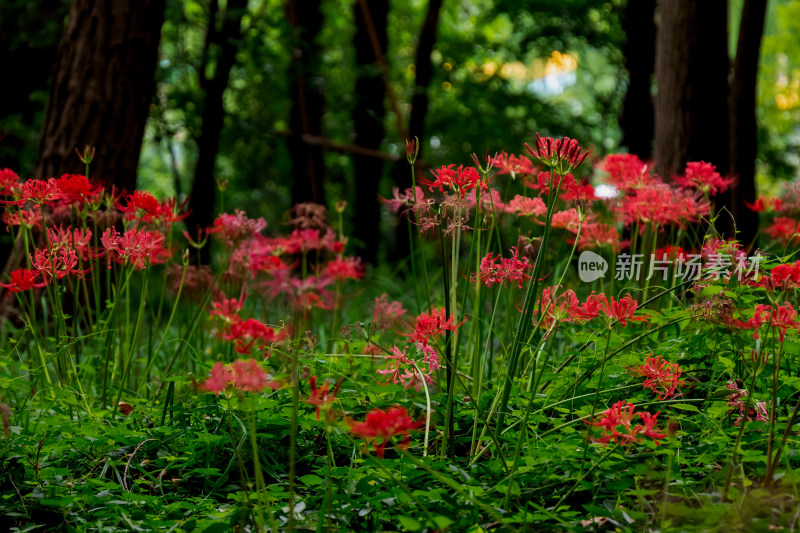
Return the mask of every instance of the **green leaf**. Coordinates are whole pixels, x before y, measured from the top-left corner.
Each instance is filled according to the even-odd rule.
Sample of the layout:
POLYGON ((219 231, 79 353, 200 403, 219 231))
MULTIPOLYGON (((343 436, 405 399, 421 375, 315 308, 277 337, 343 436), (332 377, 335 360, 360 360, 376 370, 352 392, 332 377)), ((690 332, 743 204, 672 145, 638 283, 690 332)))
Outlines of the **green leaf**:
POLYGON ((407 530, 411 531, 415 531, 419 530, 422 526, 420 522, 408 516, 401 515, 397 517, 401 526, 407 530))
POLYGON ((297 478, 300 482, 308 486, 314 486, 323 483, 323 478, 313 474, 308 474, 297 478))
POLYGON ((673 408, 686 411, 695 412, 699 411, 699 409, 695 406, 690 404, 686 404, 681 403, 677 404, 671 404, 673 408))

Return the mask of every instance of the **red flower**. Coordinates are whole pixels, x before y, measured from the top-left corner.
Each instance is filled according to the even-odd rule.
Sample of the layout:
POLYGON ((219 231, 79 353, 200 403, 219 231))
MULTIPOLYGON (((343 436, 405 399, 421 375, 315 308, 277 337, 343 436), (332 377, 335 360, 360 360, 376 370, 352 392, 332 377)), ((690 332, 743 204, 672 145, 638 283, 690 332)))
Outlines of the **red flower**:
POLYGON ((765 304, 758 304, 753 317, 746 321, 733 320, 732 325, 741 329, 754 329, 753 338, 758 340, 760 328, 765 325, 768 325, 779 332, 779 339, 782 343, 785 337, 786 329, 796 329, 800 328, 800 322, 796 321, 797 311, 787 302, 776 307, 765 304))
POLYGON ((675 182, 683 188, 695 188, 703 192, 712 196, 724 191, 728 189, 731 185, 735 183, 735 179, 731 178, 724 178, 716 171, 716 167, 712 164, 701 161, 699 162, 689 162, 686 167, 684 176, 679 176, 675 177, 675 182))
POLYGON ((233 380, 233 373, 225 366, 221 362, 217 362, 212 368, 209 379, 208 379, 200 386, 203 390, 215 392, 217 395, 226 388, 229 383, 233 380))
POLYGON ((473 275, 473 281, 484 284, 488 287, 494 284, 502 284, 506 282, 513 284, 517 284, 519 288, 522 288, 523 281, 531 278, 525 272, 533 267, 529 262, 528 258, 524 257, 520 261, 518 251, 516 247, 511 247, 512 254, 512 258, 493 257, 493 253, 491 252, 481 260, 480 271, 477 275, 473 275))
POLYGON ((132 195, 127 195, 127 203, 124 207, 120 202, 116 204, 117 209, 126 214, 126 219, 131 220, 138 220, 145 223, 158 224, 164 223, 169 224, 179 221, 187 217, 189 213, 178 214, 182 207, 177 207, 175 198, 160 202, 148 192, 144 191, 135 191, 132 195))
POLYGON ((75 250, 63 248, 59 250, 37 249, 30 257, 31 264, 43 277, 45 283, 49 283, 53 277, 59 280, 70 274, 81 278, 90 270, 78 270, 78 256, 75 250))
POLYGON ((598 169, 607 173, 605 181, 609 184, 624 192, 645 187, 655 182, 655 179, 649 171, 648 165, 640 160, 639 157, 633 154, 608 154, 601 163, 597 165, 598 169))
POLYGON ((229 330, 221 335, 223 339, 235 342, 234 348, 237 353, 249 355, 254 347, 258 349, 264 349, 267 345, 282 341, 286 338, 286 334, 285 330, 277 332, 272 328, 253 318, 243 320, 236 318, 230 325, 229 330))
POLYGON ((51 178, 47 181, 41 180, 31 179, 8 191, 15 200, 3 202, 4 204, 22 206, 29 201, 38 205, 53 205, 55 201, 60 200, 63 196, 58 187, 55 179, 51 178))
POLYGON ((317 380, 316 376, 312 376, 309 378, 309 382, 311 389, 311 393, 308 399, 304 401, 310 404, 316 406, 316 414, 317 420, 320 420, 320 410, 335 400, 335 396, 343 380, 342 378, 337 384, 332 392, 329 391, 329 385, 326 380, 321 387, 317 388, 317 380))
MULTIPOLYGON (((574 308, 575 315, 584 319, 592 319, 602 315, 619 322, 624 327, 628 320, 635 321, 647 321, 649 318, 642 316, 634 316, 638 306, 636 301, 627 293, 622 299, 617 300, 612 296, 608 298, 605 294, 601 294, 592 293, 584 304, 574 308)), ((611 323, 609 320, 609 328, 611 323)))
POLYGON ((266 226, 266 222, 263 218, 255 219, 248 219, 244 211, 235 210, 235 214, 231 214, 225 213, 218 216, 215 220, 212 227, 208 229, 208 234, 217 234, 226 240, 229 244, 234 245, 259 234, 266 226))
POLYGON ((774 239, 782 241, 784 244, 788 244, 792 240, 800 233, 800 228, 795 220, 787 217, 778 217, 773 220, 771 225, 764 230, 764 232, 774 239))
POLYGON ((379 196, 379 200, 386 205, 389 210, 394 213, 400 212, 404 208, 410 208, 420 201, 424 200, 424 190, 420 187, 413 188, 409 187, 401 194, 398 187, 393 187, 393 195, 391 199, 386 199, 379 196))
POLYGON ((781 199, 773 197, 759 197, 752 205, 746 201, 744 202, 747 207, 753 211, 758 212, 763 212, 780 211, 783 203, 781 199))
POLYGON ((523 155, 517 156, 513 154, 508 154, 504 151, 494 157, 490 157, 488 163, 493 167, 498 169, 497 172, 498 175, 507 174, 511 174, 512 178, 517 174, 529 175, 535 173, 536 169, 530 159, 523 155))
MULTIPOLYGON (((522 180, 523 185, 529 188, 539 191, 539 195, 549 195, 551 188, 559 184, 559 174, 546 171, 538 173, 535 178, 531 176, 522 180)), ((564 200, 568 196, 572 198, 581 196, 585 188, 585 184, 578 183, 573 174, 567 173, 560 178, 561 182, 559 188, 559 192, 565 194, 561 196, 564 200)))
POLYGON ((550 328, 554 322, 573 322, 576 320, 584 320, 582 316, 576 314, 575 310, 578 304, 577 296, 572 289, 568 289, 558 295, 557 292, 560 286, 543 288, 539 312, 543 309, 545 314, 542 323, 545 327, 550 328))
POLYGON ((437 187, 441 193, 444 193, 446 188, 458 194, 460 198, 464 198, 466 194, 477 187, 479 187, 483 190, 487 189, 486 184, 482 182, 478 171, 473 167, 464 167, 461 164, 458 169, 454 169, 455 165, 452 164, 448 166, 443 166, 439 169, 432 172, 436 178, 434 181, 421 178, 419 182, 427 186, 431 192, 437 187))
POLYGON ((588 156, 590 152, 581 148, 577 140, 564 137, 557 140, 549 137, 541 137, 537 131, 536 138, 536 146, 534 150, 525 142, 525 147, 532 156, 540 161, 544 164, 550 166, 564 165, 569 169, 573 169, 579 166, 588 156))
POLYGON ((1 286, 9 290, 9 297, 11 293, 20 292, 42 287, 46 285, 45 281, 36 282, 40 272, 23 268, 11 272, 10 275, 11 279, 9 284, 0 283, 1 286))
POLYGON ((577 246, 580 251, 599 248, 606 246, 614 252, 618 252, 625 246, 627 246, 627 242, 621 241, 618 233, 614 227, 607 224, 593 223, 584 223, 577 241, 577 246))
POLYGON ((413 333, 407 334, 410 338, 410 342, 416 342, 424 345, 428 345, 431 337, 449 331, 456 331, 465 320, 458 323, 454 323, 454 316, 446 317, 444 308, 437 308, 428 313, 423 312, 416 318, 413 333))
POLYGON ((375 298, 375 302, 372 322, 378 330, 388 330, 392 325, 401 320, 405 317, 406 311, 403 307, 401 302, 397 301, 389 302, 387 294, 383 294, 379 297, 375 298))
POLYGON ((33 205, 30 209, 19 209, 17 213, 11 213, 7 211, 3 212, 1 217, 3 222, 8 226, 22 226, 27 228, 40 227, 43 220, 41 206, 37 205, 33 205))
POLYGON ((389 439, 399 434, 405 437, 399 446, 407 446, 410 442, 410 431, 419 427, 423 423, 412 421, 404 407, 396 406, 385 411, 375 408, 368 413, 364 422, 350 422, 351 433, 369 439, 381 439, 380 443, 375 443, 375 454, 380 458, 384 457, 385 446, 389 439))
POLYGON ((336 280, 343 281, 347 279, 353 279, 358 280, 363 278, 364 268, 360 261, 360 258, 346 257, 348 258, 335 258, 328 263, 320 276, 321 278, 329 280, 336 280))
POLYGON ((259 392, 267 388, 275 389, 279 388, 280 384, 276 382, 269 382, 266 373, 261 366, 257 363, 255 359, 243 360, 240 359, 231 364, 231 368, 233 376, 232 381, 235 387, 245 391, 259 392))
POLYGON ((600 437, 594 440, 605 445, 609 442, 623 443, 629 446, 635 442, 641 442, 643 437, 651 438, 658 446, 659 440, 665 438, 666 434, 656 431, 657 417, 661 412, 653 414, 646 412, 635 413, 635 406, 621 399, 603 413, 598 421, 584 422, 591 426, 604 428, 600 437), (642 424, 632 425, 636 417, 641 418, 642 424))
POLYGON ((530 216, 539 217, 545 215, 547 211, 547 207, 541 197, 525 197, 520 195, 517 195, 505 206, 505 210, 510 213, 515 213, 519 216, 530 216))
POLYGON ((661 355, 654 357, 646 357, 644 364, 629 370, 632 374, 644 377, 643 388, 649 388, 653 393, 657 395, 659 400, 663 400, 674 396, 678 386, 686 384, 680 378, 682 370, 677 363, 670 363, 663 359, 661 355))
POLYGON ((157 231, 150 231, 139 229, 132 229, 121 234, 113 227, 107 229, 101 237, 101 242, 105 250, 108 259, 109 267, 112 260, 121 264, 131 264, 137 269, 142 269, 148 264, 162 263, 168 260, 171 255, 170 251, 164 247, 165 238, 163 234, 157 231))
POLYGON ((19 182, 19 177, 13 170, 7 169, 0 169, 0 195, 5 195, 10 194, 11 189, 17 187, 19 182))
POLYGON ((80 207, 86 204, 97 204, 104 189, 99 185, 93 185, 86 176, 75 174, 65 174, 56 180, 57 186, 62 195, 61 202, 68 205, 76 205, 80 207))

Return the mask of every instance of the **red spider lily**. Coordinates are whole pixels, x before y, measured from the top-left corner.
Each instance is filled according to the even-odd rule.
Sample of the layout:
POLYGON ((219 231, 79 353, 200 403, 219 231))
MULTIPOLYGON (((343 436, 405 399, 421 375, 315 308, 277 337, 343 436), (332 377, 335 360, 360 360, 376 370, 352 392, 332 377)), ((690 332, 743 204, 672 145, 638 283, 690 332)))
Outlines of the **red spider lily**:
POLYGON ((385 358, 390 363, 388 368, 376 369, 377 373, 389 377, 392 383, 396 384, 400 383, 406 389, 413 387, 417 390, 421 389, 423 381, 429 385, 433 384, 433 371, 440 368, 438 356, 432 346, 416 343, 415 348, 423 356, 421 360, 414 361, 407 354, 408 346, 401 351, 397 346, 393 346, 390 351, 390 355, 385 358))
POLYGON ((454 323, 454 316, 446 317, 444 308, 431 309, 430 313, 423 312, 416 318, 413 332, 405 335, 410 336, 410 342, 420 343, 424 346, 428 345, 431 337, 444 333, 446 331, 456 331, 460 325, 464 323, 466 319, 458 323, 454 323))
POLYGON ((385 447, 390 438, 400 434, 404 438, 399 446, 406 447, 410 444, 410 431, 419 427, 423 422, 417 422, 411 419, 404 407, 396 406, 385 411, 375 408, 368 413, 364 422, 358 422, 350 421, 351 433, 369 439, 380 439, 381 443, 375 442, 375 452, 378 458, 384 457, 385 447))
POLYGON ((493 257, 493 253, 491 252, 481 260, 479 274, 473 275, 472 280, 478 283, 482 283, 489 287, 495 284, 503 284, 507 282, 511 284, 517 284, 518 288, 522 288, 523 281, 531 278, 525 271, 532 269, 533 265, 529 263, 528 257, 519 258, 519 253, 516 247, 511 247, 512 258, 493 257))
POLYGON ((416 138, 413 140, 406 140, 405 144, 406 152, 407 159, 409 163, 413 165, 417 158, 419 151, 419 146, 418 141, 416 138))
POLYGON ((781 210, 783 201, 781 199, 773 197, 759 197, 752 205, 746 201, 744 202, 747 207, 753 211, 758 212, 766 212, 779 211, 781 210))
POLYGON ((656 179, 650 172, 647 164, 641 161, 638 156, 631 154, 608 154, 597 166, 598 169, 607 173, 604 181, 624 192, 645 187, 655 183, 656 179))
POLYGON ((549 166, 556 166, 561 165, 571 169, 578 167, 588 156, 590 152, 581 148, 577 140, 564 137, 557 140, 549 137, 541 137, 537 131, 536 138, 536 146, 534 150, 525 142, 525 147, 534 158, 549 166))
POLYGON ((65 174, 56 180, 56 184, 62 195, 60 203, 67 205, 73 205, 81 207, 87 204, 98 204, 103 192, 102 186, 98 184, 92 184, 86 176, 75 174, 65 174))
POLYGON ((796 288, 800 287, 800 260, 793 263, 780 264, 773 267, 768 276, 763 276, 758 284, 772 290, 781 289, 796 288))
POLYGON ((60 280, 68 275, 73 275, 81 279, 90 270, 78 270, 78 256, 75 250, 63 248, 59 250, 38 249, 30 255, 31 264, 42 276, 45 282, 49 283, 53 277, 60 280))
POLYGON ((478 172, 474 167, 465 167, 461 164, 456 170, 454 164, 450 164, 432 172, 436 179, 432 181, 421 177, 419 182, 428 187, 431 192, 437 187, 441 193, 445 193, 445 188, 458 194, 459 198, 464 198, 466 194, 477 187, 483 190, 487 190, 487 185, 482 181, 478 172))
POLYGON ((592 202, 596 199, 594 186, 588 183, 577 183, 577 184, 565 190, 560 196, 561 199, 565 201, 572 201, 587 206, 587 210, 591 206, 592 202))
POLYGON ((268 381, 268 375, 255 359, 243 360, 240 359, 231 364, 231 368, 233 376, 232 382, 235 387, 246 391, 259 392, 267 388, 275 390, 280 387, 280 383, 268 381))
POLYGON ((294 205, 291 210, 293 216, 289 222, 297 229, 324 229, 328 227, 327 220, 327 208, 323 205, 312 202, 302 202, 294 205))
POLYGON ((800 328, 800 322, 796 321, 797 311, 787 302, 776 307, 766 304, 757 304, 753 317, 746 321, 732 320, 732 326, 742 329, 754 329, 753 338, 759 340, 759 333, 762 326, 769 325, 769 327, 778 331, 780 343, 784 341, 785 335, 787 329, 796 329, 800 328))
POLYGON ((661 248, 657 249, 655 253, 655 257, 660 260, 665 260, 669 259, 674 261, 682 257, 685 257, 685 252, 682 247, 678 246, 668 245, 661 248))
POLYGON ((722 177, 716 170, 715 166, 704 161, 687 163, 684 176, 675 176, 674 181, 683 188, 694 188, 713 196, 728 189, 731 185, 735 183, 735 179, 722 177))
POLYGON ((22 206, 29 201, 38 205, 52 205, 63 197, 54 178, 47 180, 42 180, 30 179, 7 191, 15 200, 1 202, 9 205, 13 205, 22 206))
POLYGON ((27 228, 40 227, 43 220, 43 216, 41 206, 37 205, 33 205, 30 209, 20 209, 15 213, 11 213, 7 211, 2 213, 0 217, 7 226, 21 226, 27 228))
POLYGON ((786 244, 796 238, 798 233, 800 233, 800 225, 793 219, 786 217, 778 217, 773 220, 771 225, 763 230, 767 235, 786 244))
POLYGON ((6 169, 0 169, 0 195, 5 195, 10 194, 11 189, 17 187, 19 183, 19 176, 13 171, 9 169, 5 168, 6 169))
POLYGON ((362 278, 364 273, 364 268, 361 262, 360 258, 347 257, 345 258, 336 258, 328 262, 320 276, 321 278, 330 280, 341 281, 352 279, 358 280, 362 278))
POLYGON ((286 330, 275 331, 275 329, 253 318, 243 320, 239 319, 231 322, 228 331, 222 334, 222 339, 235 342, 234 348, 237 353, 248 355, 251 353, 254 347, 262 351, 269 344, 273 344, 281 341, 287 339, 287 334, 286 330))
POLYGON ((682 370, 677 363, 670 363, 659 356, 645 358, 645 363, 635 368, 629 370, 632 374, 644 377, 643 388, 649 388, 657 396, 660 401, 674 396, 678 387, 686 384, 680 378, 682 370))
POLYGON ((547 211, 547 207, 543 200, 539 197, 525 197, 520 195, 516 195, 505 207, 505 211, 509 213, 514 213, 518 216, 528 216, 539 217, 545 215, 547 211))
POLYGON ((204 390, 214 392, 218 395, 222 391, 233 381, 233 374, 230 369, 218 361, 211 369, 210 376, 200 387, 204 390))
POLYGON ((221 318, 225 323, 230 324, 241 320, 238 314, 241 310, 243 306, 244 298, 240 299, 227 299, 223 293, 221 300, 212 303, 213 309, 209 314, 211 316, 216 316, 221 318))
POLYGON ((334 232, 329 229, 323 234, 319 229, 295 229, 291 234, 284 238, 279 238, 276 245, 287 253, 292 254, 308 253, 306 252, 328 250, 334 253, 340 253, 344 248, 344 242, 337 240, 334 232))
POLYGON ((160 202, 148 192, 144 191, 134 191, 134 193, 126 197, 126 205, 117 202, 116 207, 119 211, 125 213, 126 220, 137 220, 144 223, 155 224, 171 224, 187 217, 189 213, 178 214, 184 206, 177 206, 177 202, 174 198, 160 202))
POLYGON ((406 311, 403 307, 401 302, 397 301, 389 302, 387 293, 375 298, 375 302, 372 322, 376 329, 380 331, 387 330, 400 321, 406 316, 406 311))
POLYGON ((587 425, 603 428, 601 437, 593 439, 606 445, 610 442, 625 444, 629 447, 634 443, 642 442, 642 437, 647 437, 653 440, 656 445, 660 444, 659 440, 665 438, 666 434, 657 431, 655 427, 657 423, 657 418, 660 412, 653 414, 646 412, 635 412, 635 406, 621 399, 604 412, 597 421, 585 421, 587 425), (633 425, 636 416, 640 419, 642 424, 633 425))
POLYGON ((604 315, 609 319, 609 328, 611 325, 611 320, 616 320, 624 327, 628 321, 648 321, 648 318, 644 316, 634 316, 638 306, 636 301, 628 294, 618 300, 612 296, 608 297, 602 293, 598 294, 593 292, 587 299, 583 305, 577 306, 573 309, 575 316, 589 320, 604 315))
POLYGON ((0 285, 9 291, 8 296, 12 293, 27 291, 36 288, 40 288, 46 285, 46 281, 37 282, 37 279, 41 273, 37 270, 32 270, 24 268, 21 268, 10 272, 10 284, 0 283, 0 285))
POLYGON ((166 262, 171 256, 171 252, 164 247, 165 239, 164 235, 157 231, 151 231, 139 229, 132 229, 121 234, 113 227, 107 229, 100 238, 108 260, 109 268, 112 261, 122 264, 131 265, 137 269, 142 269, 148 264, 156 264, 166 262))
POLYGON ((558 286, 544 288, 542 294, 539 308, 536 313, 545 312, 541 323, 547 328, 552 327, 555 322, 573 322, 577 320, 583 320, 583 317, 576 315, 574 311, 578 304, 577 296, 573 290, 568 289, 557 295, 558 286))
POLYGON ((320 420, 321 409, 326 407, 335 400, 335 397, 343 381, 343 378, 339 380, 334 387, 333 391, 329 391, 329 385, 326 380, 321 387, 317 388, 317 380, 316 376, 310 376, 309 381, 311 392, 309 398, 305 401, 310 404, 316 406, 316 416, 317 420, 320 420))
MULTIPOLYGON (((559 174, 544 171, 537 174, 535 178, 532 176, 524 178, 521 182, 527 187, 539 191, 539 195, 549 195, 551 188, 559 185, 559 174)), ((579 183, 571 173, 563 174, 559 188, 559 193, 564 193, 561 198, 565 198, 568 194, 571 198, 580 196, 585 193, 585 184, 579 183)))
MULTIPOLYGON (((596 223, 584 223, 577 241, 577 247, 580 251, 607 247, 614 252, 618 252, 623 248, 627 246, 627 241, 621 241, 618 233, 614 227, 606 224, 596 223)), ((568 242, 574 245, 574 240, 568 242)))
POLYGON ((228 367, 219 362, 215 363, 211 370, 210 377, 200 386, 204 390, 214 392, 218 394, 231 384, 236 388, 244 391, 259 392, 267 388, 274 389, 280 388, 280 383, 268 380, 268 375, 254 359, 244 360, 239 359, 228 367))
POLYGON ((235 245, 245 240, 253 237, 259 234, 267 226, 266 222, 263 218, 253 219, 247 218, 246 213, 237 209, 234 214, 223 213, 216 218, 211 228, 207 229, 207 233, 218 235, 225 240, 231 245, 235 245))
POLYGON ((488 163, 497 170, 497 175, 507 174, 511 174, 513 179, 517 174, 528 175, 534 174, 537 170, 530 159, 523 155, 518 156, 513 154, 508 154, 504 151, 494 157, 490 157, 488 163))
MULTIPOLYGON (((730 415, 738 410, 740 416, 735 420, 734 425, 738 426, 744 418, 747 401, 748 391, 741 387, 734 381, 728 381, 727 388, 733 391, 727 400, 726 405, 735 407, 726 413, 730 415)), ((751 399, 751 404, 747 414, 748 421, 760 421, 767 422, 769 416, 766 402, 762 401, 754 402, 751 399)))
POLYGON ((379 200, 386 205, 389 210, 394 213, 398 213, 402 210, 411 208, 417 203, 424 200, 424 192, 422 188, 417 186, 416 188, 409 187, 402 192, 401 194, 398 187, 393 187, 393 195, 391 199, 386 199, 379 196, 379 200))
POLYGON ((90 247, 92 235, 92 231, 89 229, 66 227, 61 226, 54 228, 48 228, 48 238, 51 249, 75 249, 83 260, 87 259, 92 255, 90 247))
MULTIPOLYGON (((565 229, 573 233, 577 233, 581 223, 581 218, 576 208, 571 208, 571 209, 555 212, 553 215, 551 223, 551 227, 555 229, 565 229)), ((584 222, 585 223, 591 223, 595 219, 591 214, 584 222)), ((545 223, 543 222, 536 221, 543 225, 545 223)))

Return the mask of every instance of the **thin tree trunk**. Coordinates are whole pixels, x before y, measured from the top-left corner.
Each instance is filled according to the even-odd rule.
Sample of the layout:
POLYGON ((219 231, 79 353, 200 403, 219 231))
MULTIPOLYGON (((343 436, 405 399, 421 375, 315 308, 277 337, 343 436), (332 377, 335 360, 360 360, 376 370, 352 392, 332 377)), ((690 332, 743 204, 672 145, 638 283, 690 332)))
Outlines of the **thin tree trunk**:
POLYGON ((622 50, 628 73, 628 85, 623 104, 623 110, 619 121, 622 132, 621 144, 627 147, 630 153, 634 154, 645 160, 652 156, 654 129, 654 107, 651 92, 651 85, 655 69, 656 29, 655 18, 656 0, 628 0, 623 16, 622 26, 627 38, 622 50))
POLYGON ((66 32, 60 44, 52 88, 40 143, 40 154, 34 175, 39 178, 58 176, 64 173, 83 173, 84 169, 75 152, 75 147, 96 146, 96 154, 92 167, 92 176, 101 179, 106 185, 128 190, 135 188, 138 163, 145 126, 155 84, 154 79, 161 28, 165 13, 165 0, 72 0, 66 32))
MULTIPOLYGON (((363 0, 354 0, 353 7, 356 29, 354 40, 357 71, 355 93, 356 99, 353 110, 353 121, 355 133, 354 145, 375 150, 379 148, 384 137, 385 96, 386 92, 379 65, 375 45, 383 53, 387 48, 387 28, 389 8, 388 0, 373 0, 368 3, 363 0)), ((356 191, 354 210, 354 238, 364 244, 359 254, 363 260, 374 264, 377 259, 377 251, 380 241, 380 206, 377 200, 379 184, 384 169, 383 160, 365 155, 354 155, 353 160, 356 191)))
POLYGON ((727 174, 729 165, 728 114, 727 102, 729 61, 727 47, 727 0, 663 0, 659 3, 660 15, 657 37, 656 56, 657 94, 655 100, 655 148, 656 172, 666 179, 683 172, 687 162, 700 160, 715 164, 720 174, 727 174))
MULTIPOLYGON (((289 126, 292 131, 321 137, 324 102, 321 78, 317 75, 320 55, 319 48, 315 42, 323 23, 323 16, 320 10, 320 0, 287 0, 286 7, 287 16, 293 29, 293 50, 290 74, 293 78, 291 90, 292 100, 289 121, 289 126)), ((307 145, 297 136, 289 136, 286 141, 292 162, 293 187, 292 196, 294 203, 309 202, 324 203, 323 181, 325 172, 322 146, 307 145)))
POLYGON ((757 152, 757 142, 756 97, 758 65, 766 12, 767 0, 745 0, 743 8, 738 38, 737 50, 731 82, 730 105, 730 173, 738 178, 738 185, 731 191, 730 198, 731 209, 738 229, 740 233, 739 240, 747 245, 756 237, 758 225, 758 215, 747 208, 743 202, 754 202, 756 193, 755 188, 755 164, 757 152))
MULTIPOLYGON (((202 112, 202 128, 198 142, 198 157, 192 189, 189 199, 190 214, 186 221, 187 228, 198 238, 200 229, 210 226, 213 221, 217 186, 214 179, 216 157, 219 150, 219 142, 225 114, 223 96, 228 85, 230 73, 235 63, 238 44, 241 38, 241 22, 247 8, 247 0, 229 0, 222 16, 222 25, 219 31, 215 30, 218 7, 216 0, 212 0, 204 57, 201 72, 201 85, 205 90, 205 96, 202 112), (209 77, 205 74, 213 48, 219 49, 213 76, 209 77)), ((200 261, 207 264, 210 259, 210 250, 207 246, 200 250, 200 261)))

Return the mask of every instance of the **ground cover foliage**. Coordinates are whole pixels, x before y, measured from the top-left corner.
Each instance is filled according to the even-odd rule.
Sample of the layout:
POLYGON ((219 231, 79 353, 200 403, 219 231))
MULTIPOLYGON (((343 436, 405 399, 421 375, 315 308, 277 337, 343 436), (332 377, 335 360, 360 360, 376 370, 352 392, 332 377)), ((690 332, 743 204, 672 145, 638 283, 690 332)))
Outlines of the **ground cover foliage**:
MULTIPOLYGON (((705 162, 690 162, 682 176, 660 177, 634 155, 613 154, 599 160, 572 139, 535 138, 522 154, 473 155, 471 165, 441 167, 383 202, 408 230, 412 255, 394 271, 367 268, 349 254, 341 220, 348 206, 295 205, 282 227, 268 227, 257 215, 236 211, 219 216, 201 242, 188 241, 182 231, 183 207, 144 192, 107 192, 91 182, 91 149, 82 153, 86 174, 23 180, 9 169, 0 170, 5 222, 15 241, 17 266, 1 282, 6 293, 0 350, 3 437, 0 441, 0 524, 8 531, 307 531, 724 530, 794 529, 797 520, 798 302, 800 263, 793 258, 800 191, 788 186, 780 198, 760 198, 755 205, 768 229, 759 247, 722 238, 714 229, 727 214, 715 212, 713 197, 733 184, 705 162), (213 267, 196 264, 196 249, 214 243, 219 254, 213 267)), ((417 141, 409 141, 405 150, 413 172, 417 141)))

